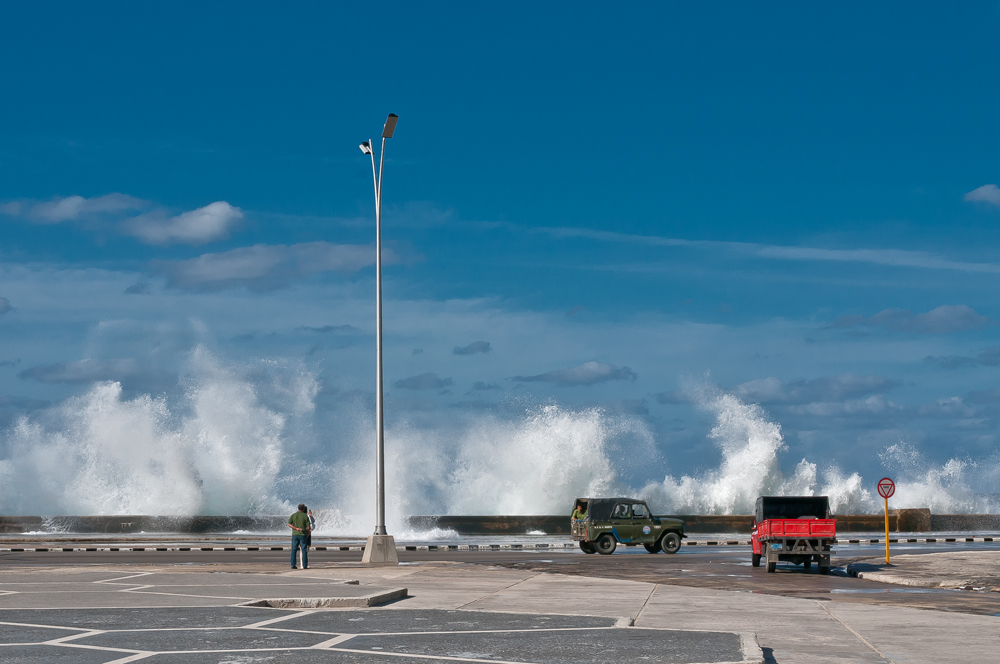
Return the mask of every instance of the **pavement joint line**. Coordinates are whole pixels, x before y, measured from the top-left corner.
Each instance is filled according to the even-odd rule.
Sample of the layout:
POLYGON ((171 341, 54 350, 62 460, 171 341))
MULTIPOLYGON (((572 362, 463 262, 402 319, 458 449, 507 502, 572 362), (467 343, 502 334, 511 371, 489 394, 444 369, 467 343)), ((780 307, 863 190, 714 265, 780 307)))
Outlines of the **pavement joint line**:
POLYGON ((326 641, 321 642, 312 646, 311 649, 327 649, 332 646, 345 642, 355 637, 355 634, 339 634, 339 635, 326 641))
POLYGON ((95 581, 92 583, 97 584, 110 583, 115 581, 119 581, 128 579, 151 575, 155 572, 140 572, 138 573, 120 577, 95 581))
POLYGON ((59 629, 69 629, 75 631, 88 632, 93 631, 87 628, 70 627, 25 623, 0 621, 0 625, 19 626, 25 627, 59 629))
POLYGON ((104 664, 126 664, 153 656, 158 653, 150 652, 142 652, 122 658, 107 662, 104 664))
POLYGON ((497 595, 524 582, 540 575, 540 573, 536 573, 523 579, 517 581, 501 589, 478 598, 456 608, 456 610, 460 610, 470 605, 497 595))
POLYGON ((863 643, 873 651, 891 664, 896 664, 893 660, 884 654, 864 637, 828 608, 823 602, 817 601, 820 607, 835 620, 859 639, 863 643))
MULTIPOLYGON (((241 629, 254 629, 264 631, 269 631, 283 633, 297 634, 332 635, 344 635, 344 632, 328 631, 305 630, 299 629, 293 629, 265 627, 252 628, 245 626, 241 627, 228 627, 223 629, 243 630, 241 629)), ((349 634, 348 636, 352 637, 356 634, 349 634)))
POLYGON ((346 652, 358 654, 375 655, 380 655, 392 657, 404 657, 422 659, 451 661, 462 662, 471 662, 487 664, 539 664, 525 661, 514 661, 491 659, 486 659, 464 658, 439 655, 427 655, 407 653, 397 653, 382 651, 341 648, 326 648, 327 652, 346 652))
MULTIPOLYGON (((471 634, 516 633, 531 633, 577 631, 612 631, 621 628, 616 625, 610 626, 564 627, 520 629, 494 629, 472 630, 449 630, 402 632, 354 633, 353 636, 401 636, 424 635, 471 634)), ((683 631, 687 632, 696 631, 716 632, 720 630, 694 630, 688 629, 680 630, 669 628, 644 627, 639 629, 646 629, 660 631, 683 631)))
POLYGON ((649 594, 638 612, 632 622, 633 625, 639 620, 648 603, 661 584, 655 583, 649 594))
POLYGON ((136 594, 141 594, 160 595, 178 597, 191 597, 203 599, 217 599, 248 600, 252 601, 252 598, 222 595, 218 596, 214 595, 196 595, 180 593, 155 592, 143 590, 134 591, 130 589, 125 589, 120 592, 133 592, 136 594))
POLYGON ((255 623, 245 626, 248 628, 262 627, 281 622, 308 615, 317 612, 314 610, 303 610, 296 612, 280 616, 255 623))

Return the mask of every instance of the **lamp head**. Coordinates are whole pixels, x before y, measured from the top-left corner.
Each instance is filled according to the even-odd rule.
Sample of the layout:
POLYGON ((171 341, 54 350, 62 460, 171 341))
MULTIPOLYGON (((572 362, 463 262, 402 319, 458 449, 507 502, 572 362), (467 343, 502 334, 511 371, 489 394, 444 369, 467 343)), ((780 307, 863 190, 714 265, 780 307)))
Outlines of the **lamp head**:
POLYGON ((396 124, 398 120, 398 115, 390 113, 387 118, 382 135, 382 138, 391 138, 393 134, 396 124))
POLYGON ((359 147, 361 151, 365 154, 372 154, 372 150, 369 142, 365 140, 359 147))

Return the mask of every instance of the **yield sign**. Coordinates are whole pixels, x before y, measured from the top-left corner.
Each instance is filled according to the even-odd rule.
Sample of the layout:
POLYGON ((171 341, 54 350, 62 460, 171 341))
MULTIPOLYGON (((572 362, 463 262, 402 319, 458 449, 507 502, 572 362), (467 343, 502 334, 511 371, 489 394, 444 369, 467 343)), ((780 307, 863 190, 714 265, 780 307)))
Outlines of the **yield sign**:
POLYGON ((894 495, 895 488, 895 484, 890 478, 886 477, 878 481, 877 488, 879 495, 886 499, 894 495))

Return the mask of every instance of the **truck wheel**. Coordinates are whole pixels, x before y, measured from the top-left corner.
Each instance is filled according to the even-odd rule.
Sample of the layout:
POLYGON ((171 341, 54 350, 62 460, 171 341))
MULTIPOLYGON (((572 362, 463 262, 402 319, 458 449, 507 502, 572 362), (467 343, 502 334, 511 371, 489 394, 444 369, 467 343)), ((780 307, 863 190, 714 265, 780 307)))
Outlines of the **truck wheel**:
POLYGON ((803 566, 805 570, 806 570, 810 569, 812 564, 812 560, 808 558, 803 562, 803 566))
POLYGON ((586 554, 592 554, 597 553, 593 542, 580 541, 579 544, 581 550, 586 554))
POLYGON ((597 552, 603 555, 609 555, 613 554, 617 547, 617 543, 615 539, 612 535, 605 533, 596 540, 596 548, 597 552))
POLYGON ((658 553, 660 550, 660 546, 659 541, 655 543, 645 543, 643 546, 649 553, 654 554, 658 553))
POLYGON ((761 554, 752 553, 752 567, 758 568, 760 565, 761 558, 761 554))
MULTIPOLYGON (((775 572, 776 568, 776 561, 770 561, 769 558, 766 562, 766 569, 767 573, 771 573, 775 572)), ((764 556, 769 556, 769 548, 765 545, 762 549, 764 556)))
POLYGON ((681 548, 681 537, 676 533, 672 532, 668 532, 660 539, 660 547, 665 553, 672 554, 676 553, 681 548))

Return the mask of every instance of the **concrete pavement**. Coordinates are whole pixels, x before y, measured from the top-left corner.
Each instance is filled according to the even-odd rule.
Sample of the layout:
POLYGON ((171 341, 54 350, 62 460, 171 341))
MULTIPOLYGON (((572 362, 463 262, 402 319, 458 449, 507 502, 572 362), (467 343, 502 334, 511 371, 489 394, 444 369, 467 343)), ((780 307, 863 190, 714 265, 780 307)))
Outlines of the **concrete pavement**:
POLYGON ((963 589, 984 592, 1000 592, 1000 551, 964 551, 947 553, 933 553, 918 555, 890 555, 891 565, 886 565, 884 557, 862 559, 851 563, 848 567, 848 574, 867 580, 914 587, 963 589))
MULTIPOLYGON (((432 561, 389 568, 368 568, 352 563, 333 563, 292 573, 271 565, 116 566, 55 568, 45 567, 0 570, 0 622, 0 635, 25 618, 24 609, 43 607, 74 609, 80 616, 113 604, 124 607, 162 607, 180 611, 204 611, 204 606, 228 610, 263 591, 283 588, 318 598, 348 580, 357 580, 359 592, 369 588, 408 588, 408 598, 367 612, 456 610, 475 615, 540 615, 606 619, 612 625, 631 620, 637 629, 670 630, 683 641, 693 633, 757 634, 764 660, 781 664, 839 662, 911 662, 992 661, 1000 650, 1000 618, 893 606, 874 606, 616 579, 585 577, 471 564, 432 561), (118 577, 130 577, 118 583, 129 584, 112 591, 92 589, 118 577)), ((475 642, 395 643, 396 657, 404 651, 433 658, 446 652, 477 652, 479 656, 457 661, 499 661, 484 638, 475 642)), ((509 661, 562 661, 528 658, 540 656, 526 641, 508 653, 509 661)), ((714 661, 666 657, 658 661, 714 661)), ((712 647, 732 650, 733 640, 726 647, 720 639, 712 647)), ((279 615, 281 609, 252 609, 279 615)), ((240 661, 198 657, 197 661, 240 661)), ((685 641, 698 653, 698 641, 685 641)), ((620 628, 625 635, 642 633, 620 628)), ((276 661, 314 661, 296 658, 276 661)))

